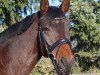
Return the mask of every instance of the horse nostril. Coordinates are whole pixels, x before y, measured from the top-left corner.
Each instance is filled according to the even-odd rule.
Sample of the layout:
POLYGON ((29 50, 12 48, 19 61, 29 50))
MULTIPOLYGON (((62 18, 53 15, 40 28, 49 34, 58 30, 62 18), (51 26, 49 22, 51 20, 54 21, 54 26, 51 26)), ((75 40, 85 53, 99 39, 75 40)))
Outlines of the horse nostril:
POLYGON ((63 74, 64 75, 69 75, 71 72, 71 63, 68 62, 65 58, 61 58, 59 61, 59 63, 60 69, 63 74))
POLYGON ((61 62, 62 65, 66 68, 68 68, 68 63, 66 59, 65 58, 61 58, 60 62, 61 62))

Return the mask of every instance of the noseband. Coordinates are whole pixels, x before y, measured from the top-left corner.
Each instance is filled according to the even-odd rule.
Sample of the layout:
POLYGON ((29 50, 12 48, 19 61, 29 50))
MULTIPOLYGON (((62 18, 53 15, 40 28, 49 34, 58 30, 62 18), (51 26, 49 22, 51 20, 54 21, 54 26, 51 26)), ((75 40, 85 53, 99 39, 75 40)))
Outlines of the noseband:
MULTIPOLYGON (((58 45, 67 44, 71 47, 71 44, 69 39, 65 38, 63 38, 57 41, 52 45, 50 45, 48 44, 44 35, 44 32, 41 24, 39 24, 38 29, 38 37, 37 41, 38 39, 39 49, 41 53, 42 53, 42 49, 40 45, 41 45, 42 42, 47 56, 48 57, 51 59, 54 66, 58 74, 58 75, 62 75, 60 68, 59 64, 58 66, 57 63, 56 59, 53 55, 52 52, 58 45)), ((58 48, 58 50, 57 53, 59 50, 58 48)), ((42 55, 42 54, 41 54, 41 55, 42 55)))

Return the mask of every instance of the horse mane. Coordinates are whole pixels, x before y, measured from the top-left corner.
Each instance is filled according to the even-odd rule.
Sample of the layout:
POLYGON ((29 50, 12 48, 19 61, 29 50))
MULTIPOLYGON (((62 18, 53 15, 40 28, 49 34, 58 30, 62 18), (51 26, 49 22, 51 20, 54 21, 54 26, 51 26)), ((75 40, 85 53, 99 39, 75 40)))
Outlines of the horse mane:
POLYGON ((10 38, 15 36, 18 35, 22 34, 24 32, 31 26, 34 21, 34 15, 36 14, 33 14, 26 17, 26 18, 21 21, 14 24, 9 27, 4 31, 1 33, 0 34, 0 42, 3 42, 10 38))

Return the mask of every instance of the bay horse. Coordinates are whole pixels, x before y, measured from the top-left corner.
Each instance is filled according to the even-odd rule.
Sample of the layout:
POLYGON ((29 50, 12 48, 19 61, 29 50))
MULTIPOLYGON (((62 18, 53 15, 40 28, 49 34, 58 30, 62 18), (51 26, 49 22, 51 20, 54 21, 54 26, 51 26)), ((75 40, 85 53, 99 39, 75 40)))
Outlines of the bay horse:
POLYGON ((38 11, 38 12, 26 17, 26 18, 19 22, 14 24, 7 28, 4 32, 0 33, 0 75, 29 75, 29 74, 34 67, 38 62, 42 56, 50 58, 53 64, 58 75, 69 75, 71 71, 71 69, 74 59, 73 52, 72 54, 71 48, 69 32, 69 21, 66 19, 65 14, 69 9, 70 0, 63 0, 63 1, 59 8, 54 6, 49 6, 49 4, 48 0, 41 0, 40 7, 40 11, 38 11))

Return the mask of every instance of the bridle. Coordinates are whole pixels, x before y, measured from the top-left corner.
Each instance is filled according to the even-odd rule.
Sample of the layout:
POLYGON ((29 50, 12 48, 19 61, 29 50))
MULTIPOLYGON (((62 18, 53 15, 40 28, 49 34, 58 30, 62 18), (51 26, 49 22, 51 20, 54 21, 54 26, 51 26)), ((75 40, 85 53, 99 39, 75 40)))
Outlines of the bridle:
MULTIPOLYGON (((47 43, 46 38, 45 39, 43 28, 41 24, 39 24, 38 27, 38 37, 37 38, 39 46, 38 47, 40 51, 42 53, 41 43, 43 43, 44 48, 46 52, 47 57, 49 57, 52 61, 53 64, 55 68, 57 73, 59 74, 57 75, 62 75, 60 68, 59 64, 58 66, 57 63, 56 58, 53 56, 52 51, 58 46, 64 44, 68 44, 71 48, 71 44, 69 39, 65 38, 63 38, 57 41, 51 46, 47 43)), ((59 49, 58 50, 59 52, 59 49)), ((58 52, 57 51, 57 53, 58 53, 58 52)), ((41 55, 42 55, 43 54, 41 54, 41 55)))

